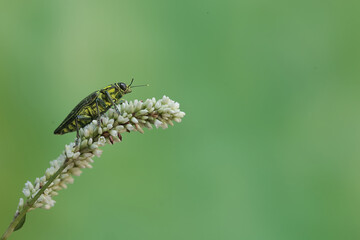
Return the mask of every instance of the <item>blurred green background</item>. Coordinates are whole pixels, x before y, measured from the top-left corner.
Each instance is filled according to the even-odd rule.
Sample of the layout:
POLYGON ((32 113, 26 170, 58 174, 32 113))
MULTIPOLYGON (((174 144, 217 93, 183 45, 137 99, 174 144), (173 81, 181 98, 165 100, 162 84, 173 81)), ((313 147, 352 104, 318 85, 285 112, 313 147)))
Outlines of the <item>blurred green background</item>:
POLYGON ((136 88, 126 99, 161 98, 164 94, 179 102, 186 115, 183 122, 167 129, 146 131, 144 135, 136 133, 124 134, 124 142, 111 146, 105 146, 101 159, 95 158, 94 168, 85 170, 68 189, 61 191, 54 208, 49 211, 38 209, 30 213, 24 227, 12 235, 10 239, 167 239, 245 240, 360 239, 360 93, 360 30, 360 3, 356 1, 250 1, 212 1, 208 0, 184 1, 51 1, 31 1, 0 1, 0 107, 1 111, 0 164, 0 221, 1 235, 11 221, 25 182, 43 175, 50 161, 58 157, 65 144, 74 140, 75 134, 56 136, 52 132, 77 103, 91 92, 114 82, 135 80, 135 84, 151 84, 146 88, 136 88))

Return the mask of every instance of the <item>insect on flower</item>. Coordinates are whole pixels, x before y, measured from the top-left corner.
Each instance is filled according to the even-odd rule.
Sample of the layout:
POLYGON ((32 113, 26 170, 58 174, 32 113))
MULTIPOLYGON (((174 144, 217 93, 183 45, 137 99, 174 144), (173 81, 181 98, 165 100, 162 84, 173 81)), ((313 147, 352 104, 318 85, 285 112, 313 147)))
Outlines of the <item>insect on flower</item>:
POLYGON ((140 85, 131 87, 134 79, 132 79, 131 83, 127 85, 121 82, 112 84, 102 89, 96 91, 92 93, 81 101, 68 115, 64 120, 54 132, 54 134, 62 135, 67 133, 76 131, 77 133, 76 146, 79 141, 79 129, 90 123, 92 120, 96 119, 100 127, 100 118, 107 110, 113 106, 118 114, 120 114, 119 110, 115 104, 122 98, 122 96, 128 93, 131 93, 133 87, 147 86, 149 85, 140 85))

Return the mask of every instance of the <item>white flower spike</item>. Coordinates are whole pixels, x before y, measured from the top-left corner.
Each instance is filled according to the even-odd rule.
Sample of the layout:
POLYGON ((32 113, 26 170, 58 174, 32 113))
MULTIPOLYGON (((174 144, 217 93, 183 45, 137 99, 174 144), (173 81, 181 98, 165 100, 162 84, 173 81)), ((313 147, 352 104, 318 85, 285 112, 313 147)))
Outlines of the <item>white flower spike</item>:
POLYGON ((167 128, 169 124, 173 126, 173 121, 180 122, 185 115, 179 108, 180 104, 163 95, 163 98, 157 101, 153 98, 142 101, 137 100, 128 102, 126 101, 116 106, 120 111, 120 115, 112 108, 107 111, 101 118, 100 128, 96 120, 80 129, 80 143, 78 146, 73 142, 65 146, 65 150, 57 159, 50 162, 50 166, 45 172, 44 176, 38 178, 33 182, 27 181, 23 189, 24 199, 20 198, 17 210, 13 221, 10 225, 7 231, 3 236, 8 236, 11 232, 20 228, 24 222, 26 213, 36 208, 49 209, 54 206, 55 202, 52 197, 58 195, 58 191, 64 188, 67 188, 67 184, 74 182, 73 176, 79 176, 82 172, 81 168, 92 168, 93 158, 95 156, 100 157, 102 153, 101 147, 108 143, 111 144, 122 141, 121 133, 136 131, 144 133, 143 128, 152 129, 152 124, 157 128, 167 128))

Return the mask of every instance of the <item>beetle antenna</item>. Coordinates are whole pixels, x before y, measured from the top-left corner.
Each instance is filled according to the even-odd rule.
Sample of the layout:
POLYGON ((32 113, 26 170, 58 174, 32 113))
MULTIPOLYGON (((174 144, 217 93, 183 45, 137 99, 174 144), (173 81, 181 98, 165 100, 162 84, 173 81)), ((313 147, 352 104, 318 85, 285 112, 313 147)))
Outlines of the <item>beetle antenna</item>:
POLYGON ((131 86, 134 80, 134 78, 132 78, 131 83, 130 82, 129 87, 131 86))
POLYGON ((137 87, 149 86, 149 84, 145 84, 143 85, 137 85, 132 87, 132 88, 137 87))

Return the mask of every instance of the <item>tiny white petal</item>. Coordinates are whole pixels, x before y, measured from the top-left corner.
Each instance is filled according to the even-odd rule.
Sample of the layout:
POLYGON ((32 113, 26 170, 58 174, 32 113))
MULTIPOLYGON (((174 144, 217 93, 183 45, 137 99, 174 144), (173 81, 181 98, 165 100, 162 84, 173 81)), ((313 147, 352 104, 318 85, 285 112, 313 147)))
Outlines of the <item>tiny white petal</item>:
POLYGON ((73 152, 67 151, 66 154, 68 158, 72 158, 74 154, 73 152))
POLYGON ((148 129, 152 129, 152 125, 148 122, 146 122, 145 125, 148 129))
POLYGON ((80 152, 76 152, 73 156, 73 159, 77 159, 80 155, 80 152))
POLYGON ((126 127, 129 131, 135 130, 134 129, 134 128, 131 124, 127 124, 126 127))
POLYGON ((116 125, 116 130, 119 131, 124 129, 124 126, 122 125, 118 125, 117 127, 116 125))
POLYGON ((157 119, 154 121, 154 124, 157 129, 158 128, 162 125, 162 122, 157 119))
POLYGON ((36 184, 40 183, 40 178, 36 178, 35 183, 36 184))
POLYGON ((82 154, 82 156, 88 158, 88 157, 92 157, 94 155, 91 153, 86 153, 82 154))
POLYGON ((81 169, 76 167, 71 169, 71 173, 76 176, 80 176, 82 172, 83 171, 79 170, 81 169))
POLYGON ((104 136, 100 136, 102 137, 99 137, 98 142, 99 145, 104 146, 106 142, 106 140, 104 136))
POLYGON ((138 123, 138 120, 134 117, 132 117, 131 120, 133 123, 138 123))
POLYGON ((159 100, 157 103, 156 101, 155 108, 155 109, 159 109, 161 105, 161 102, 159 100))
POLYGON ((115 130, 111 130, 110 133, 112 136, 117 137, 117 131, 115 130))
POLYGON ((148 113, 148 110, 144 109, 142 111, 141 109, 138 113, 140 114, 138 115, 143 115, 148 113))
POLYGON ((84 165, 88 168, 93 168, 93 166, 91 164, 87 163, 84 165))
POLYGON ((47 179, 49 179, 50 178, 52 174, 50 169, 48 168, 45 173, 46 180, 47 179))
POLYGON ((87 138, 86 140, 85 138, 81 143, 81 145, 80 143, 81 148, 85 148, 87 146, 88 142, 87 138))
POLYGON ((84 131, 84 135, 87 139, 90 135, 90 133, 88 129, 86 127, 84 131))
POLYGON ((100 149, 95 149, 93 152, 95 156, 100 157, 103 151, 100 149))
POLYGON ((48 210, 52 207, 48 204, 47 204, 42 207, 47 210, 48 210))
POLYGON ((54 180, 53 183, 55 185, 59 184, 61 180, 58 178, 54 180))
POLYGON ((66 178, 70 176, 68 173, 64 173, 59 176, 63 179, 66 178))
POLYGON ((64 183, 65 182, 69 184, 72 184, 74 182, 74 178, 72 177, 66 177, 68 178, 64 179, 64 183))
POLYGON ((54 191, 60 191, 62 188, 59 186, 56 186, 52 187, 54 191))
POLYGON ((24 188, 23 191, 23 195, 24 193, 25 197, 29 197, 31 194, 30 190, 28 188, 24 188))
POLYGON ((44 176, 40 178, 40 181, 41 183, 45 183, 47 179, 46 180, 46 176, 44 176))
POLYGON ((69 143, 69 145, 65 145, 65 151, 67 151, 71 152, 72 147, 69 143))
POLYGON ((148 102, 146 107, 150 112, 150 110, 153 106, 152 102, 148 102))
POLYGON ((24 206, 24 199, 22 198, 20 198, 18 206, 21 208, 24 206))
POLYGON ((176 122, 180 123, 181 122, 181 118, 174 118, 173 120, 176 122))
POLYGON ((33 184, 29 181, 28 180, 26 184, 25 184, 30 191, 33 191, 34 189, 34 188, 33 184))
POLYGON ((129 118, 120 116, 118 118, 118 122, 123 123, 129 122, 129 118))
POLYGON ((42 208, 43 204, 43 203, 38 202, 33 205, 35 208, 42 208))
POLYGON ((93 149, 91 150, 98 148, 98 147, 97 143, 93 143, 90 147, 90 149, 93 149))
POLYGON ((138 125, 137 124, 137 129, 140 133, 144 134, 144 130, 138 125))

